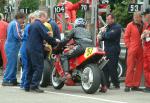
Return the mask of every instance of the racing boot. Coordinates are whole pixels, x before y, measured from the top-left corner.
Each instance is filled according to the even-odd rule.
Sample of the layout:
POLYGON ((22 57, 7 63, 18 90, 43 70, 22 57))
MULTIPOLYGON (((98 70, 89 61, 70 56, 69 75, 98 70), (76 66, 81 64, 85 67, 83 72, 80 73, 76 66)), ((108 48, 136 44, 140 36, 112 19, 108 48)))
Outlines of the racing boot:
POLYGON ((107 86, 101 86, 100 90, 99 91, 99 92, 106 93, 107 91, 107 86))

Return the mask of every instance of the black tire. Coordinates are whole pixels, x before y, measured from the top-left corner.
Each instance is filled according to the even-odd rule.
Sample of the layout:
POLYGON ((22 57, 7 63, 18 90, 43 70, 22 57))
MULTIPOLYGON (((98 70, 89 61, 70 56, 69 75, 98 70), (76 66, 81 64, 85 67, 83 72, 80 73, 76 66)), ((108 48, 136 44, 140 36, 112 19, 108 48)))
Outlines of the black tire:
POLYGON ((52 72, 52 76, 51 74, 52 78, 51 76, 52 85, 55 89, 59 90, 63 88, 64 86, 64 82, 60 80, 57 78, 59 78, 59 74, 57 72, 56 74, 56 69, 54 68, 52 72), (57 81, 53 78, 55 78, 58 79, 57 81))
POLYGON ((50 85, 51 85, 51 75, 53 67, 52 63, 50 62, 52 61, 48 61, 46 58, 44 61, 44 68, 41 82, 40 86, 42 87, 46 87, 50 85))
POLYGON ((122 63, 119 61, 118 64, 117 70, 118 74, 118 78, 122 77, 124 73, 124 71, 122 63))
MULTIPOLYGON (((100 76, 100 71, 97 65, 95 64, 88 64, 90 65, 85 66, 84 70, 83 68, 81 83, 82 89, 83 89, 85 93, 90 94, 92 94, 96 92, 99 88, 100 84, 100 79, 101 81, 100 76), (88 79, 86 82, 86 78, 84 81, 84 74, 86 77, 86 71, 88 71, 89 70, 93 73, 92 78, 93 76, 93 81, 90 87, 88 88, 86 88, 86 84, 88 80, 89 81, 88 79)), ((89 77, 91 77, 90 75, 89 77)))

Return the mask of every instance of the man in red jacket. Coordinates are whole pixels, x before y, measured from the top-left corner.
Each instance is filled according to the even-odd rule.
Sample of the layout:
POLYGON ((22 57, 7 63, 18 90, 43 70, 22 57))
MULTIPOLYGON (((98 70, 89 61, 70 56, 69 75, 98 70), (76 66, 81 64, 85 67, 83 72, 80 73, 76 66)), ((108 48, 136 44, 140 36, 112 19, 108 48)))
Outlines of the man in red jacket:
POLYGON ((145 87, 144 92, 146 92, 150 93, 150 8, 148 8, 147 10, 146 8, 145 14, 146 28, 142 34, 141 39, 143 39, 144 45, 144 54, 143 52, 144 58, 144 69, 145 83, 145 87))
MULTIPOLYGON (((60 0, 58 4, 58 6, 63 6, 64 4, 65 8, 65 13, 66 23, 69 24, 67 27, 67 29, 72 29, 72 27, 70 27, 70 24, 71 24, 72 22, 73 24, 76 19, 76 10, 79 9, 81 4, 83 0, 81 0, 78 2, 74 4, 72 2, 65 0, 60 0)), ((61 32, 62 32, 62 23, 60 23, 59 21, 57 22, 61 32)), ((63 16, 63 14, 58 14, 58 15, 61 19, 63 16)))
POLYGON ((7 31, 8 23, 2 20, 2 16, 0 14, 0 50, 3 62, 3 69, 4 71, 6 67, 6 63, 7 61, 6 56, 4 48, 5 41, 7 36, 7 31))
POLYGON ((143 51, 142 44, 141 35, 145 27, 144 23, 142 21, 142 17, 141 12, 135 12, 133 17, 133 21, 128 24, 125 32, 124 37, 125 44, 128 50, 127 51, 128 55, 127 53, 127 67, 125 83, 126 89, 125 87, 125 92, 130 92, 128 91, 133 90, 138 91, 142 89, 139 89, 141 79, 143 64, 143 51))

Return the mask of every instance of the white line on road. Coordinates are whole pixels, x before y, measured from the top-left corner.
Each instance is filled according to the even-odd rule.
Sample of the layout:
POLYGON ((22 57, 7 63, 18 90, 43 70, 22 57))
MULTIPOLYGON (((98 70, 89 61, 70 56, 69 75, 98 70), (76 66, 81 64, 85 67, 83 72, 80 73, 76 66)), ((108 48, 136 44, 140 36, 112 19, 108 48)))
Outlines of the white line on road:
MULTIPOLYGON (((65 93, 61 93, 48 91, 45 91, 43 92, 48 93, 57 95, 61 95, 73 97, 79 98, 88 99, 99 101, 109 103, 127 103, 129 102, 125 102, 112 100, 100 98, 98 98, 87 96, 77 95, 65 93)), ((13 88, 20 89, 20 87, 11 87, 13 88)))
POLYGON ((128 102, 117 101, 105 99, 92 97, 88 96, 76 95, 64 93, 60 93, 56 92, 44 91, 47 93, 55 94, 59 95, 63 95, 68 96, 80 98, 89 99, 100 101, 111 103, 126 103, 128 102))
MULTIPOLYGON (((48 91, 43 91, 46 93, 54 94, 58 95, 62 95, 67 96, 79 98, 89 99, 99 101, 109 103, 127 103, 129 102, 125 102, 112 100, 100 98, 98 98, 87 96, 77 95, 65 93, 61 93, 48 91)), ((20 89, 20 87, 11 87, 13 88, 20 89)))

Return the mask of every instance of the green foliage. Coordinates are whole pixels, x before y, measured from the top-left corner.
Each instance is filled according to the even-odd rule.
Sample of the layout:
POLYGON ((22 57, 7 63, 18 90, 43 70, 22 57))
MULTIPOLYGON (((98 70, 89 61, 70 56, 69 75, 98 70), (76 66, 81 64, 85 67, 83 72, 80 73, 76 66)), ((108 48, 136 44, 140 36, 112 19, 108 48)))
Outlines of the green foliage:
POLYGON ((130 2, 130 0, 123 0, 123 2, 119 3, 119 2, 115 4, 114 5, 113 15, 114 14, 116 18, 116 21, 124 27, 126 27, 126 26, 132 19, 132 14, 128 13, 128 6, 130 2))
POLYGON ((79 1, 80 0, 67 0, 70 1, 73 3, 75 3, 79 1))
POLYGON ((20 4, 20 8, 28 8, 34 11, 35 9, 36 11, 39 7, 39 5, 40 1, 38 0, 22 0, 20 4))
POLYGON ((3 13, 4 11, 4 5, 6 4, 6 0, 0 0, 0 13, 3 13))

